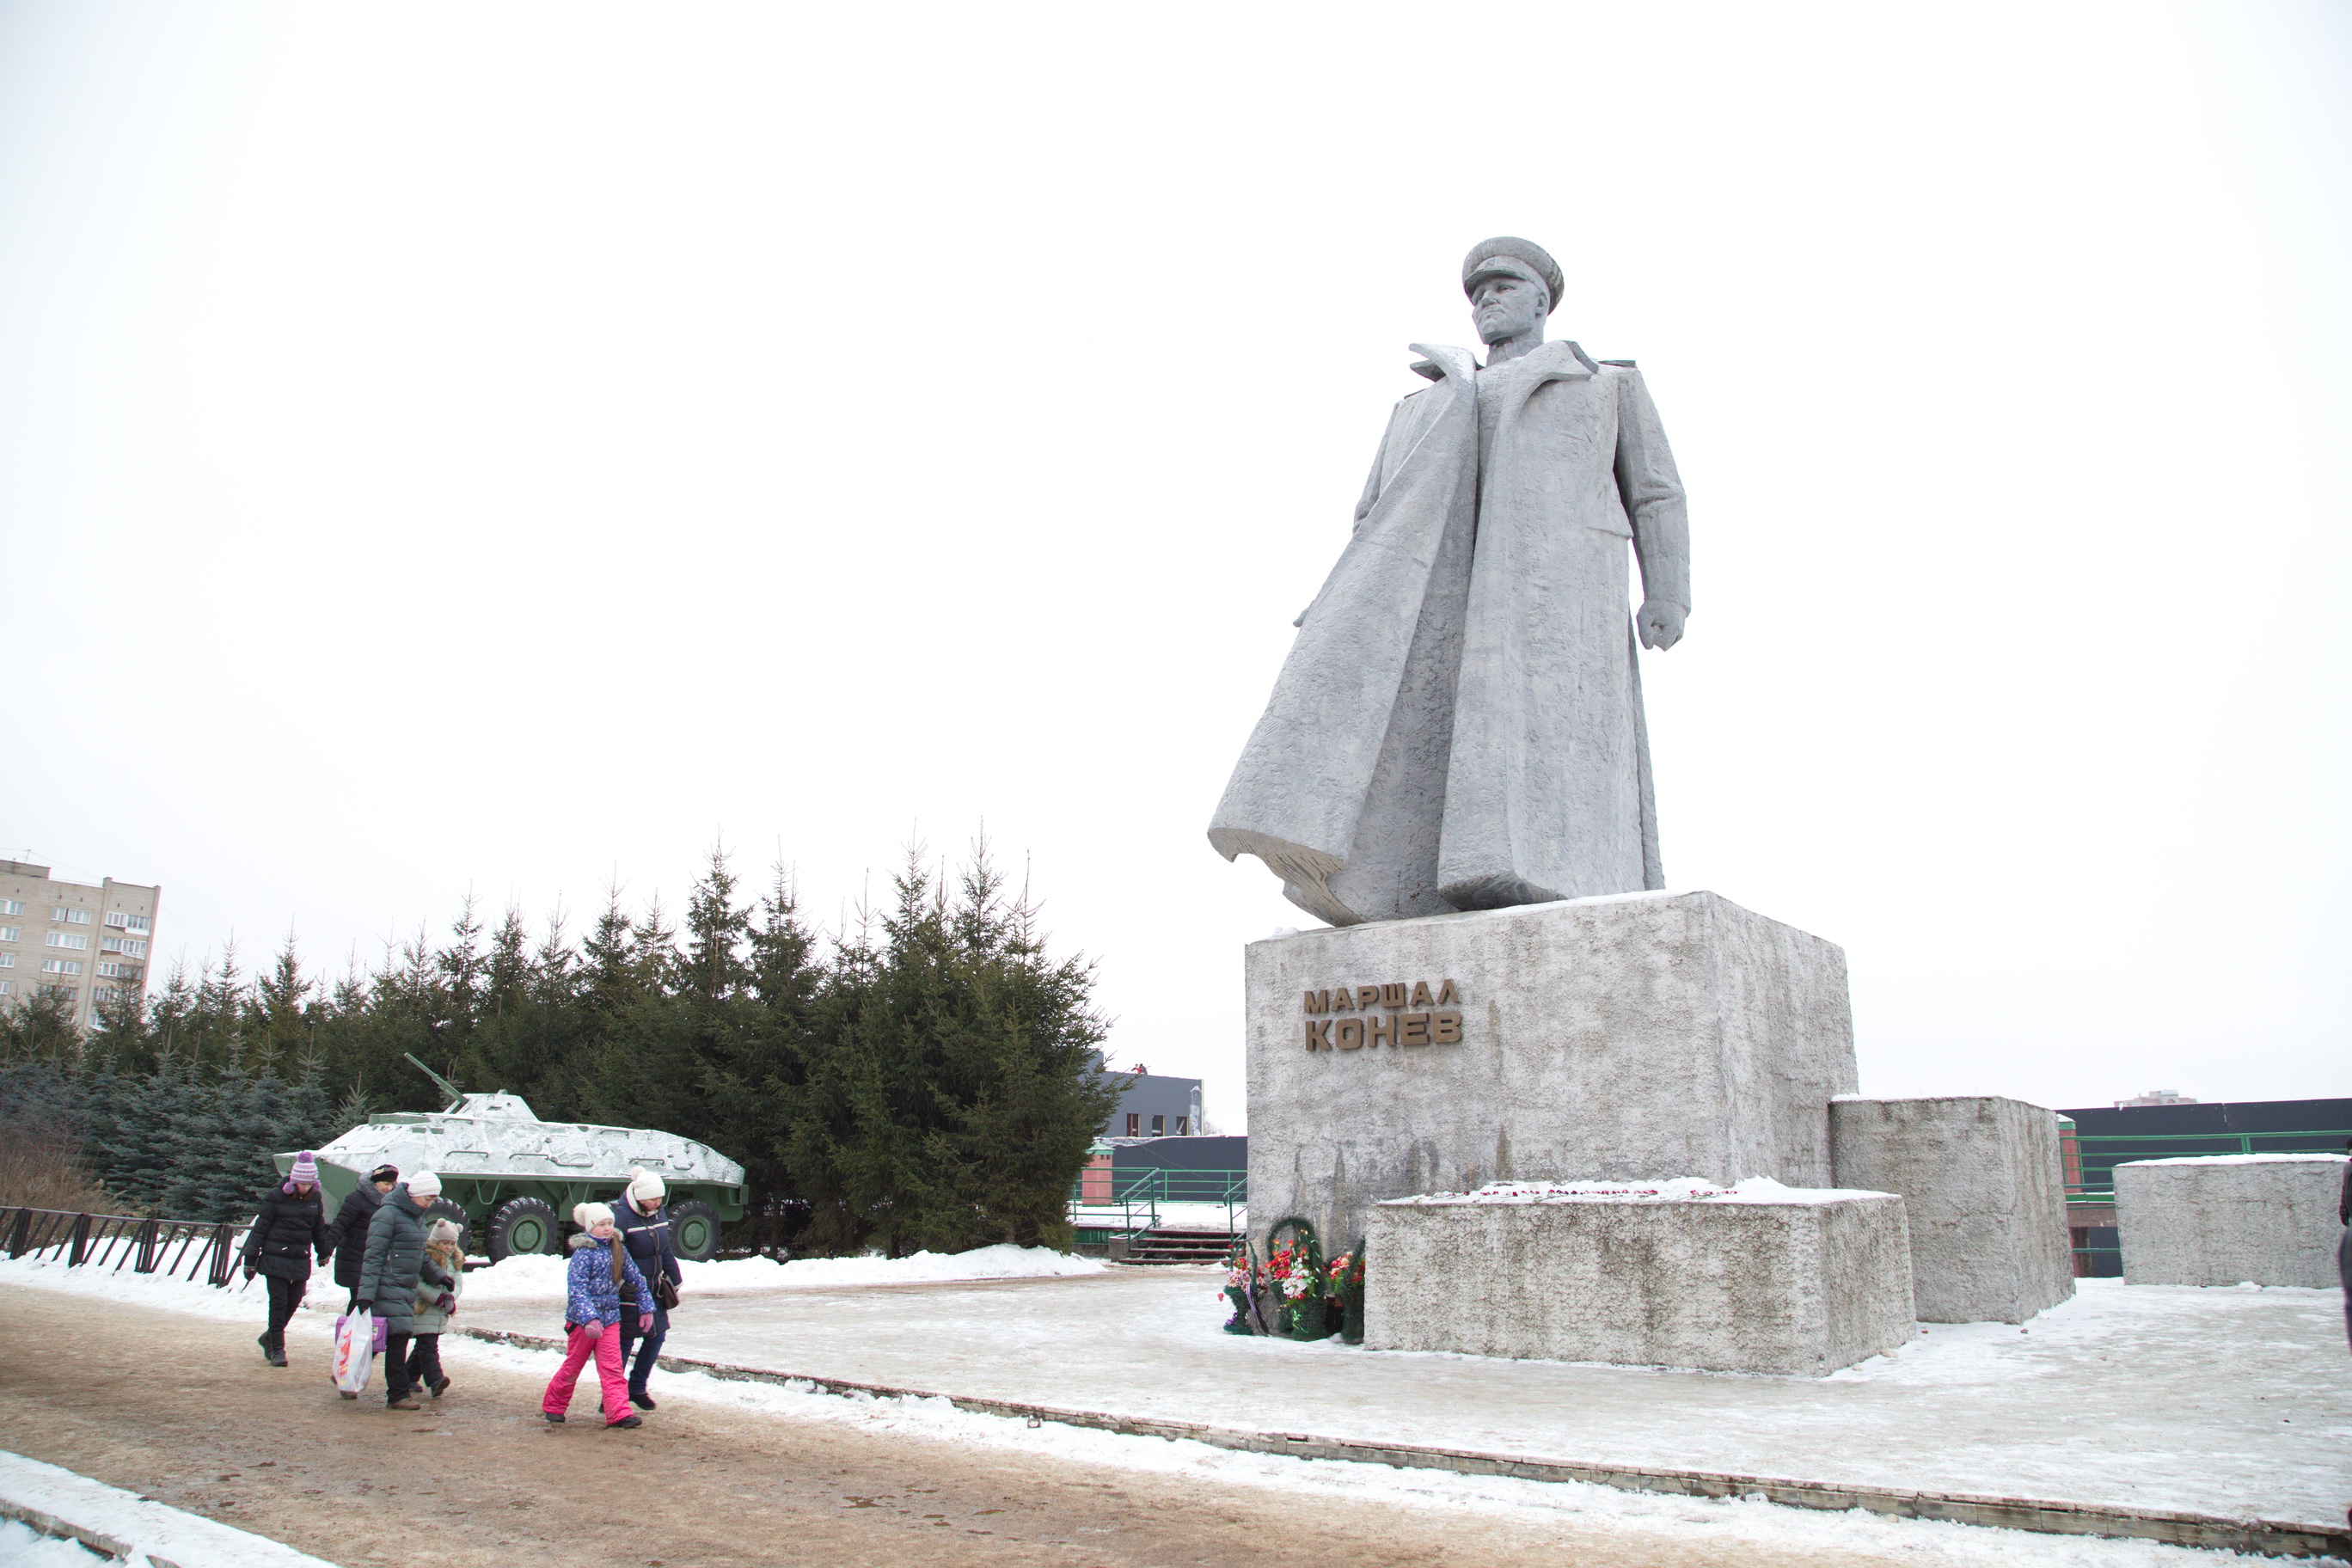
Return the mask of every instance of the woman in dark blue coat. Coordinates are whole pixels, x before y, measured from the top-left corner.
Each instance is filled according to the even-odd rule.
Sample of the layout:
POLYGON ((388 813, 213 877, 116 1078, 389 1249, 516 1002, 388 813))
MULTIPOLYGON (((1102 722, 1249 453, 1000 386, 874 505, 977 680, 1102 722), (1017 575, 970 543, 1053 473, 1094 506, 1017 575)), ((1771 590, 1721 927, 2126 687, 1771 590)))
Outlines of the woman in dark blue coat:
MULTIPOLYGON (((652 1294, 664 1279, 673 1288, 682 1283, 682 1269, 672 1242, 670 1221, 665 1205, 666 1187, 661 1176, 635 1167, 622 1201, 614 1206, 615 1228, 646 1283, 647 1299, 635 1304, 639 1311, 651 1313, 651 1327, 644 1331, 628 1374, 628 1395, 632 1405, 649 1411, 656 1405, 648 1390, 648 1379, 665 1342, 668 1326, 667 1311, 652 1294)), ((628 1362, 633 1340, 638 1339, 635 1314, 624 1313, 619 1322, 623 1362, 628 1362)))
POLYGON ((356 1311, 361 1303, 359 1289, 368 1235, 375 1212, 400 1179, 397 1168, 387 1163, 378 1167, 344 1199, 330 1229, 335 1260, 334 1279, 352 1293, 345 1311, 356 1311))

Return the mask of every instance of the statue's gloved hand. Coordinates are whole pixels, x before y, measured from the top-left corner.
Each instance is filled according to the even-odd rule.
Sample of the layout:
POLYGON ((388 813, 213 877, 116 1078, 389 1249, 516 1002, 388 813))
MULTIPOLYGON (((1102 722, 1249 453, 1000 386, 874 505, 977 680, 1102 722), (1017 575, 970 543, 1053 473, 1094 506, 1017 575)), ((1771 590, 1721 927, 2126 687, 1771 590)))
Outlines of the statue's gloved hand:
POLYGON ((1660 650, 1671 647, 1682 638, 1687 612, 1683 607, 1665 601, 1653 599, 1644 601, 1636 617, 1636 625, 1641 642, 1646 647, 1660 650))

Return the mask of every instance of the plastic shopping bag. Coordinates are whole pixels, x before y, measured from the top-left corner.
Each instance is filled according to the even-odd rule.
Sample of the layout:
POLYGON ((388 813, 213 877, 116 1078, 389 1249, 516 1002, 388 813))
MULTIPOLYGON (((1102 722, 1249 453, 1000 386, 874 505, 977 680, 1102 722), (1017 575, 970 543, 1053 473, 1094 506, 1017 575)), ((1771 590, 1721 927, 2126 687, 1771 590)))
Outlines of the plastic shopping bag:
POLYGON ((363 1307, 354 1313, 338 1318, 330 1365, 330 1375, 341 1392, 355 1394, 365 1391, 376 1352, 383 1347, 385 1322, 363 1307))
MULTIPOLYGON (((371 1353, 380 1354, 386 1349, 388 1341, 388 1321, 381 1317, 372 1317, 373 1333, 370 1348, 371 1353)), ((339 1315, 336 1321, 337 1330, 340 1333, 344 1318, 339 1315)), ((362 1312, 369 1312, 369 1309, 362 1308, 362 1312)))

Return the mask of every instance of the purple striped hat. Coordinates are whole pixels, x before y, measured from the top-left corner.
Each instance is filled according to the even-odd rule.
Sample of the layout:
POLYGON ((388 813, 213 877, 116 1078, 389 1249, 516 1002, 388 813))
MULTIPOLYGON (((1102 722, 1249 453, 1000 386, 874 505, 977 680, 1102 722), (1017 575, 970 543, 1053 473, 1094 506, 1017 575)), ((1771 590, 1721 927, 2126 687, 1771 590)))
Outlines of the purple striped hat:
POLYGON ((319 1181, 318 1168, 313 1152, 305 1150, 298 1152, 289 1176, 289 1181, 295 1184, 317 1184, 319 1181))

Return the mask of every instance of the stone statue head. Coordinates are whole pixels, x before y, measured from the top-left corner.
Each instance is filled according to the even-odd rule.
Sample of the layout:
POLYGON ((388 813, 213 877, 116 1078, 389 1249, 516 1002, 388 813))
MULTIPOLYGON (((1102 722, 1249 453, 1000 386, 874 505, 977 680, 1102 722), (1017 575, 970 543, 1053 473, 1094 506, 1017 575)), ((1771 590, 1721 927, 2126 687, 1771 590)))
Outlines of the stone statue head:
POLYGON ((1483 342, 1491 344, 1535 334, 1539 338, 1541 325, 1559 303, 1563 279, 1559 265, 1543 247, 1516 237, 1496 237, 1471 248, 1463 264, 1463 285, 1474 306, 1474 319, 1483 342))

